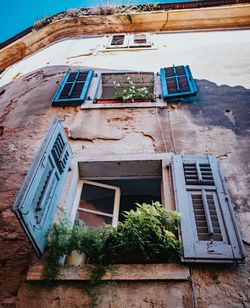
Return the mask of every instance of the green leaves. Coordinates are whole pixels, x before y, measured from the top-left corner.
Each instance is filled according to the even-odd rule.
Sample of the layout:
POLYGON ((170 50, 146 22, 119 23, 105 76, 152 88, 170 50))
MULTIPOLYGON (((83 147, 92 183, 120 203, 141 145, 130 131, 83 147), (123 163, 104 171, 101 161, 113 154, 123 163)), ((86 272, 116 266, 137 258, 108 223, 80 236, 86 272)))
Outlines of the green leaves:
POLYGON ((138 100, 147 100, 151 99, 153 88, 154 80, 152 79, 151 83, 150 81, 150 86, 145 86, 143 77, 141 78, 139 77, 137 81, 140 83, 136 83, 128 76, 126 82, 121 81, 117 82, 113 82, 114 84, 115 95, 114 97, 115 99, 119 99, 123 102, 138 100))
POLYGON ((120 223, 117 228, 119 232, 115 229, 113 229, 110 248, 114 256, 120 253, 124 255, 132 253, 142 253, 146 262, 152 262, 155 258, 155 256, 159 257, 161 261, 166 262, 170 259, 178 259, 182 252, 182 244, 177 238, 178 223, 179 223, 181 214, 175 211, 168 211, 158 202, 150 204, 136 204, 137 206, 136 210, 126 211, 123 214, 125 218, 124 224, 120 223))
POLYGON ((117 257, 121 255, 126 263, 126 257, 130 254, 142 254, 144 259, 142 262, 169 262, 169 260, 178 260, 182 253, 182 243, 177 238, 178 226, 181 214, 175 211, 167 211, 158 201, 151 204, 144 203, 138 204, 136 210, 126 211, 123 214, 125 218, 124 223, 119 222, 116 228, 109 225, 97 228, 89 228, 85 225, 76 225, 71 229, 69 222, 65 219, 58 224, 53 224, 49 232, 48 239, 47 260, 45 265, 44 276, 48 279, 55 279, 59 269, 58 259, 63 256, 69 254, 75 249, 80 253, 86 253, 90 263, 103 266, 117 262, 117 257))

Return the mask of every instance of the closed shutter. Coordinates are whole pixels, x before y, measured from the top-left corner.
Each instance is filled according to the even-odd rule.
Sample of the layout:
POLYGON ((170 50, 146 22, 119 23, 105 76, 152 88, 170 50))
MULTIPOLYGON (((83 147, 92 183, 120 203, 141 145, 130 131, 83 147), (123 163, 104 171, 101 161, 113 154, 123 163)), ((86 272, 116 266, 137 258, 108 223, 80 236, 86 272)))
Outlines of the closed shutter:
POLYGON ((67 73, 60 86, 52 102, 52 106, 77 106, 82 104, 86 98, 87 94, 93 76, 94 70, 85 70, 83 71, 77 71, 67 72, 67 73))
POLYGON ((244 261, 245 253, 239 230, 222 171, 215 157, 211 156, 191 156, 173 155, 172 167, 175 195, 177 209, 182 213, 181 226, 181 231, 184 249, 183 261, 187 262, 240 262, 244 261))
POLYGON ((72 156, 72 152, 62 125, 60 119, 55 118, 52 123, 41 147, 34 161, 13 207, 18 219, 32 244, 38 256, 40 257, 44 251, 46 244, 46 240, 45 236, 53 220, 59 199, 70 164, 72 156))
POLYGON ((189 66, 174 66, 173 64, 173 67, 161 68, 160 72, 163 97, 166 98, 171 98, 191 96, 196 95, 197 91, 197 88, 194 80, 192 76, 191 71, 189 66))

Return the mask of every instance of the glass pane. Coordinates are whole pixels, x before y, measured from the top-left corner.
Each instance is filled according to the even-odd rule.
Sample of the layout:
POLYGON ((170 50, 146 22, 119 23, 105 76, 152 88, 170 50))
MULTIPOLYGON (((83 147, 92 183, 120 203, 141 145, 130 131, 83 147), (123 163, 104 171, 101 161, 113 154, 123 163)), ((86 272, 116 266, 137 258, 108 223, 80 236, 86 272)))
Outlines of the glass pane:
POLYGON ((101 212, 112 214, 113 214, 115 190, 94 185, 86 184, 84 183, 83 185, 81 197, 79 205, 80 208, 84 208, 96 211, 101 212))
POLYGON ((84 223, 89 227, 97 227, 102 226, 105 224, 112 224, 112 217, 109 217, 101 215, 78 211, 77 214, 76 220, 79 224, 84 223))

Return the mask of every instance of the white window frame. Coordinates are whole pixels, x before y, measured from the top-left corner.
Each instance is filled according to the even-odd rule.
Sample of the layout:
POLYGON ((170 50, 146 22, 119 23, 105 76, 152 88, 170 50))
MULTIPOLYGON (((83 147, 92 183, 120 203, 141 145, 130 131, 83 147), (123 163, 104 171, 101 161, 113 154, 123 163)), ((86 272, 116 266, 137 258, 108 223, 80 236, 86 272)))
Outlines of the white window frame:
POLYGON ((117 34, 112 34, 108 39, 108 41, 106 45, 106 48, 109 49, 119 49, 128 48, 129 37, 128 34, 122 33, 115 33, 117 34), (122 45, 111 45, 112 41, 114 36, 122 36, 120 35, 124 35, 124 41, 122 45))
POLYGON ((167 103, 160 98, 159 97, 162 91, 161 88, 161 84, 160 77, 157 72, 152 71, 154 80, 154 92, 156 96, 156 101, 152 102, 126 103, 127 104, 121 103, 112 103, 98 104, 94 103, 94 99, 101 89, 102 85, 101 84, 101 80, 102 74, 111 73, 111 74, 132 73, 136 73, 139 71, 128 71, 120 70, 122 71, 104 70, 95 70, 95 74, 90 85, 87 95, 91 98, 86 100, 81 106, 81 110, 88 109, 96 109, 119 108, 139 108, 166 107, 167 103))
POLYGON ((150 47, 154 44, 151 42, 151 40, 152 42, 151 37, 148 33, 133 33, 135 34, 130 34, 129 41, 129 48, 135 48, 146 47, 150 47), (145 35, 146 41, 146 43, 136 43, 134 42, 135 38, 135 36, 139 36, 140 35, 145 35))
POLYGON ((117 34, 113 34, 108 37, 106 44, 104 44, 104 49, 113 50, 111 49, 120 50, 136 49, 145 48, 152 48, 152 47, 154 44, 152 35, 151 35, 148 33, 130 33, 132 34, 124 33, 115 33, 117 34), (111 45, 113 38, 113 37, 117 35, 124 35, 124 41, 122 45, 111 45), (146 43, 137 43, 139 44, 134 43, 134 40, 136 35, 145 35, 146 39, 146 43))
POLYGON ((84 180, 79 180, 79 182, 77 186, 76 192, 73 205, 73 209, 75 213, 74 217, 76 217, 77 211, 83 211, 83 212, 95 214, 103 216, 111 217, 112 219, 112 227, 116 227, 118 223, 119 214, 120 202, 120 197, 121 195, 120 188, 115 186, 110 185, 92 181, 84 180), (113 190, 115 191, 114 201, 113 214, 111 214, 103 212, 80 208, 79 205, 81 197, 81 195, 84 184, 101 187, 113 190))

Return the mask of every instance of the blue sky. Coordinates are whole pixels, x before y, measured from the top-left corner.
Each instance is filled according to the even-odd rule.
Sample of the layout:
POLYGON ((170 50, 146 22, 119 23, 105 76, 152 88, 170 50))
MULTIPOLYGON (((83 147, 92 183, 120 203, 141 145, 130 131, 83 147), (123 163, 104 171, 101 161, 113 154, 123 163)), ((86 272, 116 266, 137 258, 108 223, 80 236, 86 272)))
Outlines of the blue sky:
POLYGON ((103 0, 36 0, 1 0, 0 27, 0 43, 6 40, 27 28, 32 25, 36 19, 40 19, 46 15, 53 15, 60 12, 73 8, 86 7, 93 7, 101 5, 105 5, 107 3, 118 5, 142 4, 145 3, 160 3, 186 1, 191 1, 189 0, 147 0, 109 0, 111 1, 103 0))

